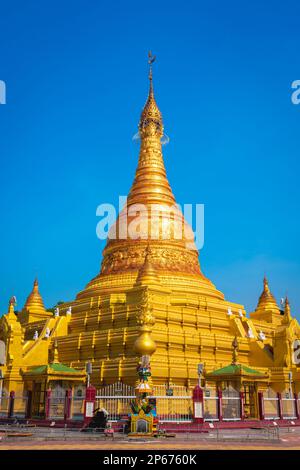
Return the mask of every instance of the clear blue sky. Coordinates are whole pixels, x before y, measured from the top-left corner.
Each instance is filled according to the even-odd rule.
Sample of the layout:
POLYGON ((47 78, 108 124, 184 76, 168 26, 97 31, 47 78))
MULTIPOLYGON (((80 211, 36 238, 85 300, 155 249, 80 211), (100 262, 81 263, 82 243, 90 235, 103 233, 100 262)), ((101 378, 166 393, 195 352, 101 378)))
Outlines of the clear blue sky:
POLYGON ((48 307, 59 301, 72 299, 100 269, 101 253, 104 246, 96 237, 96 206, 103 202, 117 203, 119 194, 126 195, 133 180, 139 149, 132 139, 147 92, 147 52, 150 48, 158 57, 154 72, 156 97, 163 114, 166 132, 172 141, 164 150, 168 176, 178 203, 205 203, 205 244, 200 257, 203 271, 230 300, 244 303, 248 311, 254 308, 262 288, 262 276, 267 273, 273 293, 279 298, 288 292, 294 313, 300 313, 300 232, 299 135, 300 107, 291 103, 291 82, 300 78, 299 59, 299 1, 190 1, 112 2, 75 0, 69 1, 12 1, 0 3, 0 79, 7 83, 7 105, 0 105, 0 190, 1 212, 0 253, 0 311, 5 313, 10 295, 16 295, 21 309, 35 276, 39 276, 41 292, 48 307))

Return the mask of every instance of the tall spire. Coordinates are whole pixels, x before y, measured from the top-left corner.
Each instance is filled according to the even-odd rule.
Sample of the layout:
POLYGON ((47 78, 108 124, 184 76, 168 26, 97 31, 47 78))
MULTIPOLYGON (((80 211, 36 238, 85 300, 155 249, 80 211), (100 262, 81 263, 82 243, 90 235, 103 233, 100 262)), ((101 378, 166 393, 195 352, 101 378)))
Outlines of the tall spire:
MULTIPOLYGON (((175 198, 167 178, 162 151, 163 122, 161 113, 155 99, 153 83, 153 72, 152 68, 155 57, 150 52, 148 56, 149 74, 149 89, 147 99, 141 113, 139 124, 140 147, 139 158, 134 180, 125 205, 110 230, 106 246, 103 252, 103 258, 100 275, 119 274, 133 272, 137 275, 144 263, 145 257, 145 250, 149 244, 151 251, 151 263, 159 276, 161 271, 166 275, 170 274, 187 275, 193 275, 201 279, 213 294, 223 298, 222 294, 217 292, 212 283, 201 273, 196 245, 194 241, 194 234, 191 228, 186 222, 180 209, 176 204, 175 198)), ((90 285, 97 281, 93 280, 90 285)))
POLYGON ((138 203, 147 204, 167 204, 172 207, 176 202, 167 178, 163 159, 161 139, 163 135, 163 125, 162 116, 154 96, 152 65, 155 59, 150 52, 148 62, 150 67, 149 74, 149 91, 148 96, 140 117, 139 126, 139 131, 141 142, 138 166, 136 172, 135 178, 127 202, 128 206, 138 203))

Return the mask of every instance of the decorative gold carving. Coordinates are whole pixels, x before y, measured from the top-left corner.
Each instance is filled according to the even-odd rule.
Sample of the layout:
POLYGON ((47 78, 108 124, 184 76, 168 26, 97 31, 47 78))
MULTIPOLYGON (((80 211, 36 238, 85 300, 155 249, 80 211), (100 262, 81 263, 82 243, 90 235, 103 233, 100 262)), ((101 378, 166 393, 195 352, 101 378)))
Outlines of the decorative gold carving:
MULTIPOLYGON (((198 258, 198 253, 181 247, 173 247, 167 248, 163 246, 153 246, 150 241, 151 251, 151 261, 154 268, 159 271, 166 271, 179 272, 200 275, 204 277, 201 273, 198 258)), ((118 249, 110 251, 108 246, 104 252, 104 259, 102 264, 101 273, 104 274, 113 274, 129 270, 139 270, 143 264, 145 256, 145 243, 136 243, 131 246, 129 241, 123 248, 119 247, 118 249)))
POLYGON ((151 336, 151 328, 155 323, 155 318, 153 314, 153 309, 150 303, 150 295, 147 287, 145 287, 142 292, 142 298, 138 309, 137 318, 137 323, 139 326, 139 336, 134 344, 134 351, 140 355, 150 355, 154 353, 156 349, 156 345, 151 336))
POLYGON ((151 297, 149 293, 148 288, 144 288, 143 291, 141 303, 139 308, 139 312, 137 316, 137 321, 138 325, 142 326, 146 325, 149 326, 153 326, 155 323, 155 318, 153 314, 153 307, 151 306, 150 301, 151 297))

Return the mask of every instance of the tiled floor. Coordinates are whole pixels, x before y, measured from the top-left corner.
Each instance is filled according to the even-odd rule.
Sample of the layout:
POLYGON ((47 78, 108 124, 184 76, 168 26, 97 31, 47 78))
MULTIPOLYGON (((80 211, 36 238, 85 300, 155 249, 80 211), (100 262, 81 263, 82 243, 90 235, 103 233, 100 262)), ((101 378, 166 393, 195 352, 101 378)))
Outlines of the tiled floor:
POLYGON ((161 438, 153 440, 139 442, 135 440, 131 442, 116 439, 102 440, 84 441, 68 439, 67 441, 62 440, 58 441, 38 441, 29 440, 25 437, 17 440, 13 437, 7 437, 0 440, 0 450, 25 449, 45 449, 50 450, 65 449, 98 450, 136 450, 143 449, 150 450, 171 449, 175 450, 202 449, 226 449, 230 450, 235 449, 268 449, 277 450, 300 449, 300 429, 296 428, 292 430, 280 430, 280 440, 276 442, 263 441, 257 442, 240 442, 236 441, 220 442, 222 441, 207 442, 203 436, 199 435, 188 438, 178 435, 174 438, 161 438))

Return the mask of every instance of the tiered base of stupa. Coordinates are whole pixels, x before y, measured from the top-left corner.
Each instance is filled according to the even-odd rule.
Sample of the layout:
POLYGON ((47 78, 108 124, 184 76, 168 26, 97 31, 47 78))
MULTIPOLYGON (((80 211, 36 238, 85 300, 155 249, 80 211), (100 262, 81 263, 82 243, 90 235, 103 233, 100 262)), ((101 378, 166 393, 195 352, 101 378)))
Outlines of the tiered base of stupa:
POLYGON ((134 351, 134 344, 138 336, 138 329, 136 319, 144 289, 149 291, 149 303, 155 314, 155 323, 152 328, 152 337, 156 344, 156 350, 151 359, 153 381, 157 384, 174 383, 187 386, 196 384, 197 376, 197 367, 199 363, 205 363, 207 369, 212 370, 231 361, 231 346, 234 336, 242 332, 245 338, 244 343, 241 347, 241 355, 249 365, 249 352, 251 348, 243 323, 247 324, 249 320, 239 318, 239 311, 243 310, 243 306, 225 301, 222 293, 216 290, 212 283, 202 276, 170 274, 151 275, 146 279, 137 282, 138 272, 119 275, 101 275, 90 282, 86 289, 79 294, 72 306, 72 316, 67 337, 58 338, 60 355, 63 362, 80 369, 85 366, 86 361, 93 361, 93 383, 98 385, 112 383, 120 380, 133 385, 136 379, 137 356, 134 351), (234 315, 228 317, 229 307, 234 315))

